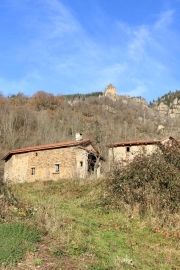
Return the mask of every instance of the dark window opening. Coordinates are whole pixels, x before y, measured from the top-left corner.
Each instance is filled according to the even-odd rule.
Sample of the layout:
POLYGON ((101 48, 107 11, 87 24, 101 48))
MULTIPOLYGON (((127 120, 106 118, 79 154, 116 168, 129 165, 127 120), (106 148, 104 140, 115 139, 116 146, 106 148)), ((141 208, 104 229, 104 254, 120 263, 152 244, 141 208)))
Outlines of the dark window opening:
POLYGON ((60 172, 60 164, 55 164, 55 172, 58 173, 60 172))
POLYGON ((83 161, 80 161, 80 166, 83 167, 83 161))
POLYGON ((128 145, 126 148, 126 152, 130 152, 130 147, 128 145))
POLYGON ((38 153, 36 151, 35 156, 38 156, 38 153))
POLYGON ((88 172, 91 172, 89 173, 94 172, 96 163, 96 159, 97 160, 95 155, 91 153, 89 154, 88 155, 88 172))
POLYGON ((32 167, 31 170, 31 175, 35 175, 35 167, 32 167))

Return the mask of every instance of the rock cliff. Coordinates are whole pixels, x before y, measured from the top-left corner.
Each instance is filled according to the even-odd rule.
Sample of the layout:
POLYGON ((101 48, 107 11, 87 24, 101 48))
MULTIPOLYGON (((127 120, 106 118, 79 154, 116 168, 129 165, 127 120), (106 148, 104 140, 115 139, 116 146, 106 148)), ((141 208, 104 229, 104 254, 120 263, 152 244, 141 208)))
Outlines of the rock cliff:
POLYGON ((155 103, 154 101, 154 108, 159 111, 160 114, 166 116, 164 115, 171 117, 171 118, 180 117, 180 91, 175 91, 177 92, 170 92, 167 94, 158 99, 155 103))

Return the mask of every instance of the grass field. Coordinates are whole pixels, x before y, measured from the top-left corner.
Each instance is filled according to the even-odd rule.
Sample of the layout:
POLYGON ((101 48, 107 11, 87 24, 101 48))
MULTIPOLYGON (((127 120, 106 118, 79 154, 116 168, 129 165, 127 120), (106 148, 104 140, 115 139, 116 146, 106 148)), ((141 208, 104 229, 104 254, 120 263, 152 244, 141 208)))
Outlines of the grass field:
POLYGON ((35 243, 36 243, 40 240, 40 236, 37 230, 20 223, 12 223, 8 224, 4 223, 6 224, 0 224, 0 263, 5 263, 3 264, 11 263, 15 263, 22 259, 25 254, 26 250, 31 250, 35 247, 35 243))
MULTIPOLYGON (((134 218, 129 219, 126 215, 115 210, 107 210, 102 206, 100 198, 102 195, 101 184, 93 183, 80 185, 79 183, 70 181, 64 181, 62 182, 55 182, 27 184, 18 185, 13 187, 16 196, 35 209, 33 216, 25 222, 30 226, 36 226, 40 231, 44 232, 41 248, 37 251, 29 259, 22 262, 22 268, 15 267, 14 269, 29 269, 27 265, 33 265, 35 270, 38 264, 38 269, 87 269, 92 270, 137 269, 149 269, 170 270, 180 269, 180 261, 178 241, 177 237, 166 237, 160 232, 154 232, 154 230, 138 219, 134 218), (47 268, 48 261, 53 263, 47 268)), ((31 247, 34 242, 39 239, 35 231, 29 232, 21 225, 16 224, 7 225, 0 225, 0 239, 8 239, 4 247, 0 247, 7 251, 14 250, 23 243, 21 250, 28 251, 27 244, 31 247), (7 226, 6 230, 11 232, 4 235, 2 226, 7 226), (18 233, 22 230, 24 233, 18 233), (14 242, 13 237, 16 239, 14 242)), ((16 261, 22 258, 22 251, 18 254, 12 255, 12 258, 5 255, 0 257, 0 262, 8 262, 16 261)))

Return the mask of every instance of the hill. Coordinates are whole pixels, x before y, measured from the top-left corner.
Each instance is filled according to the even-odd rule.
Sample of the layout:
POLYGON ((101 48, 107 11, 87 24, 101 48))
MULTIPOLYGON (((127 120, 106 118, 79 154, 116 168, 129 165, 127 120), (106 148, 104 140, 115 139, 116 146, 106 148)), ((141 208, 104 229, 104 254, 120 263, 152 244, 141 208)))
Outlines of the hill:
POLYGON ((0 136, 1 156, 11 149, 27 146, 58 142, 64 140, 73 139, 76 132, 81 132, 85 138, 90 138, 106 157, 106 145, 112 142, 121 140, 156 139, 172 136, 180 138, 180 116, 175 114, 172 119, 171 114, 162 114, 158 108, 163 100, 171 100, 170 104, 175 104, 175 100, 179 102, 179 92, 166 95, 158 100, 161 103, 155 102, 152 107, 141 97, 134 97, 116 95, 112 98, 108 95, 106 96, 100 92, 97 92, 84 95, 57 96, 41 91, 28 98, 22 93, 7 97, 0 96, 0 136))
POLYGON ((180 90, 176 90, 175 92, 170 91, 170 92, 166 94, 159 98, 158 99, 158 100, 159 105, 161 101, 162 102, 170 107, 172 103, 173 104, 178 104, 180 100, 180 90))
POLYGON ((154 109, 157 109, 160 114, 168 116, 172 118, 179 117, 180 117, 180 90, 178 90, 174 92, 170 92, 166 94, 161 97, 155 102, 153 104, 154 109))

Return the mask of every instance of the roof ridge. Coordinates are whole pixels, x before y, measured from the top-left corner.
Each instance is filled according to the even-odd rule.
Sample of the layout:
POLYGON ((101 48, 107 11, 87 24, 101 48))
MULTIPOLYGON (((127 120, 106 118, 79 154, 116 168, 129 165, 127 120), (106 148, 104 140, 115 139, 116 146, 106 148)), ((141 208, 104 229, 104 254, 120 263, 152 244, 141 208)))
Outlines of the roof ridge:
POLYGON ((162 141, 160 140, 134 140, 130 141, 122 141, 109 144, 107 146, 119 145, 134 144, 149 143, 157 143, 162 141))
MULTIPOLYGON (((149 144, 157 144, 163 141, 163 139, 159 140, 138 140, 124 141, 112 143, 107 145, 107 147, 110 147, 108 148, 113 147, 121 146, 130 145, 134 145, 149 144)), ((171 140, 172 140, 172 139, 178 142, 178 140, 177 140, 172 137, 167 138, 171 140)))
POLYGON ((39 145, 26 147, 22 148, 15 149, 7 153, 2 159, 3 160, 5 160, 10 156, 14 154, 30 152, 44 150, 59 148, 63 147, 83 145, 92 142, 88 139, 83 139, 85 140, 75 141, 77 140, 71 141, 66 141, 50 144, 39 145))

